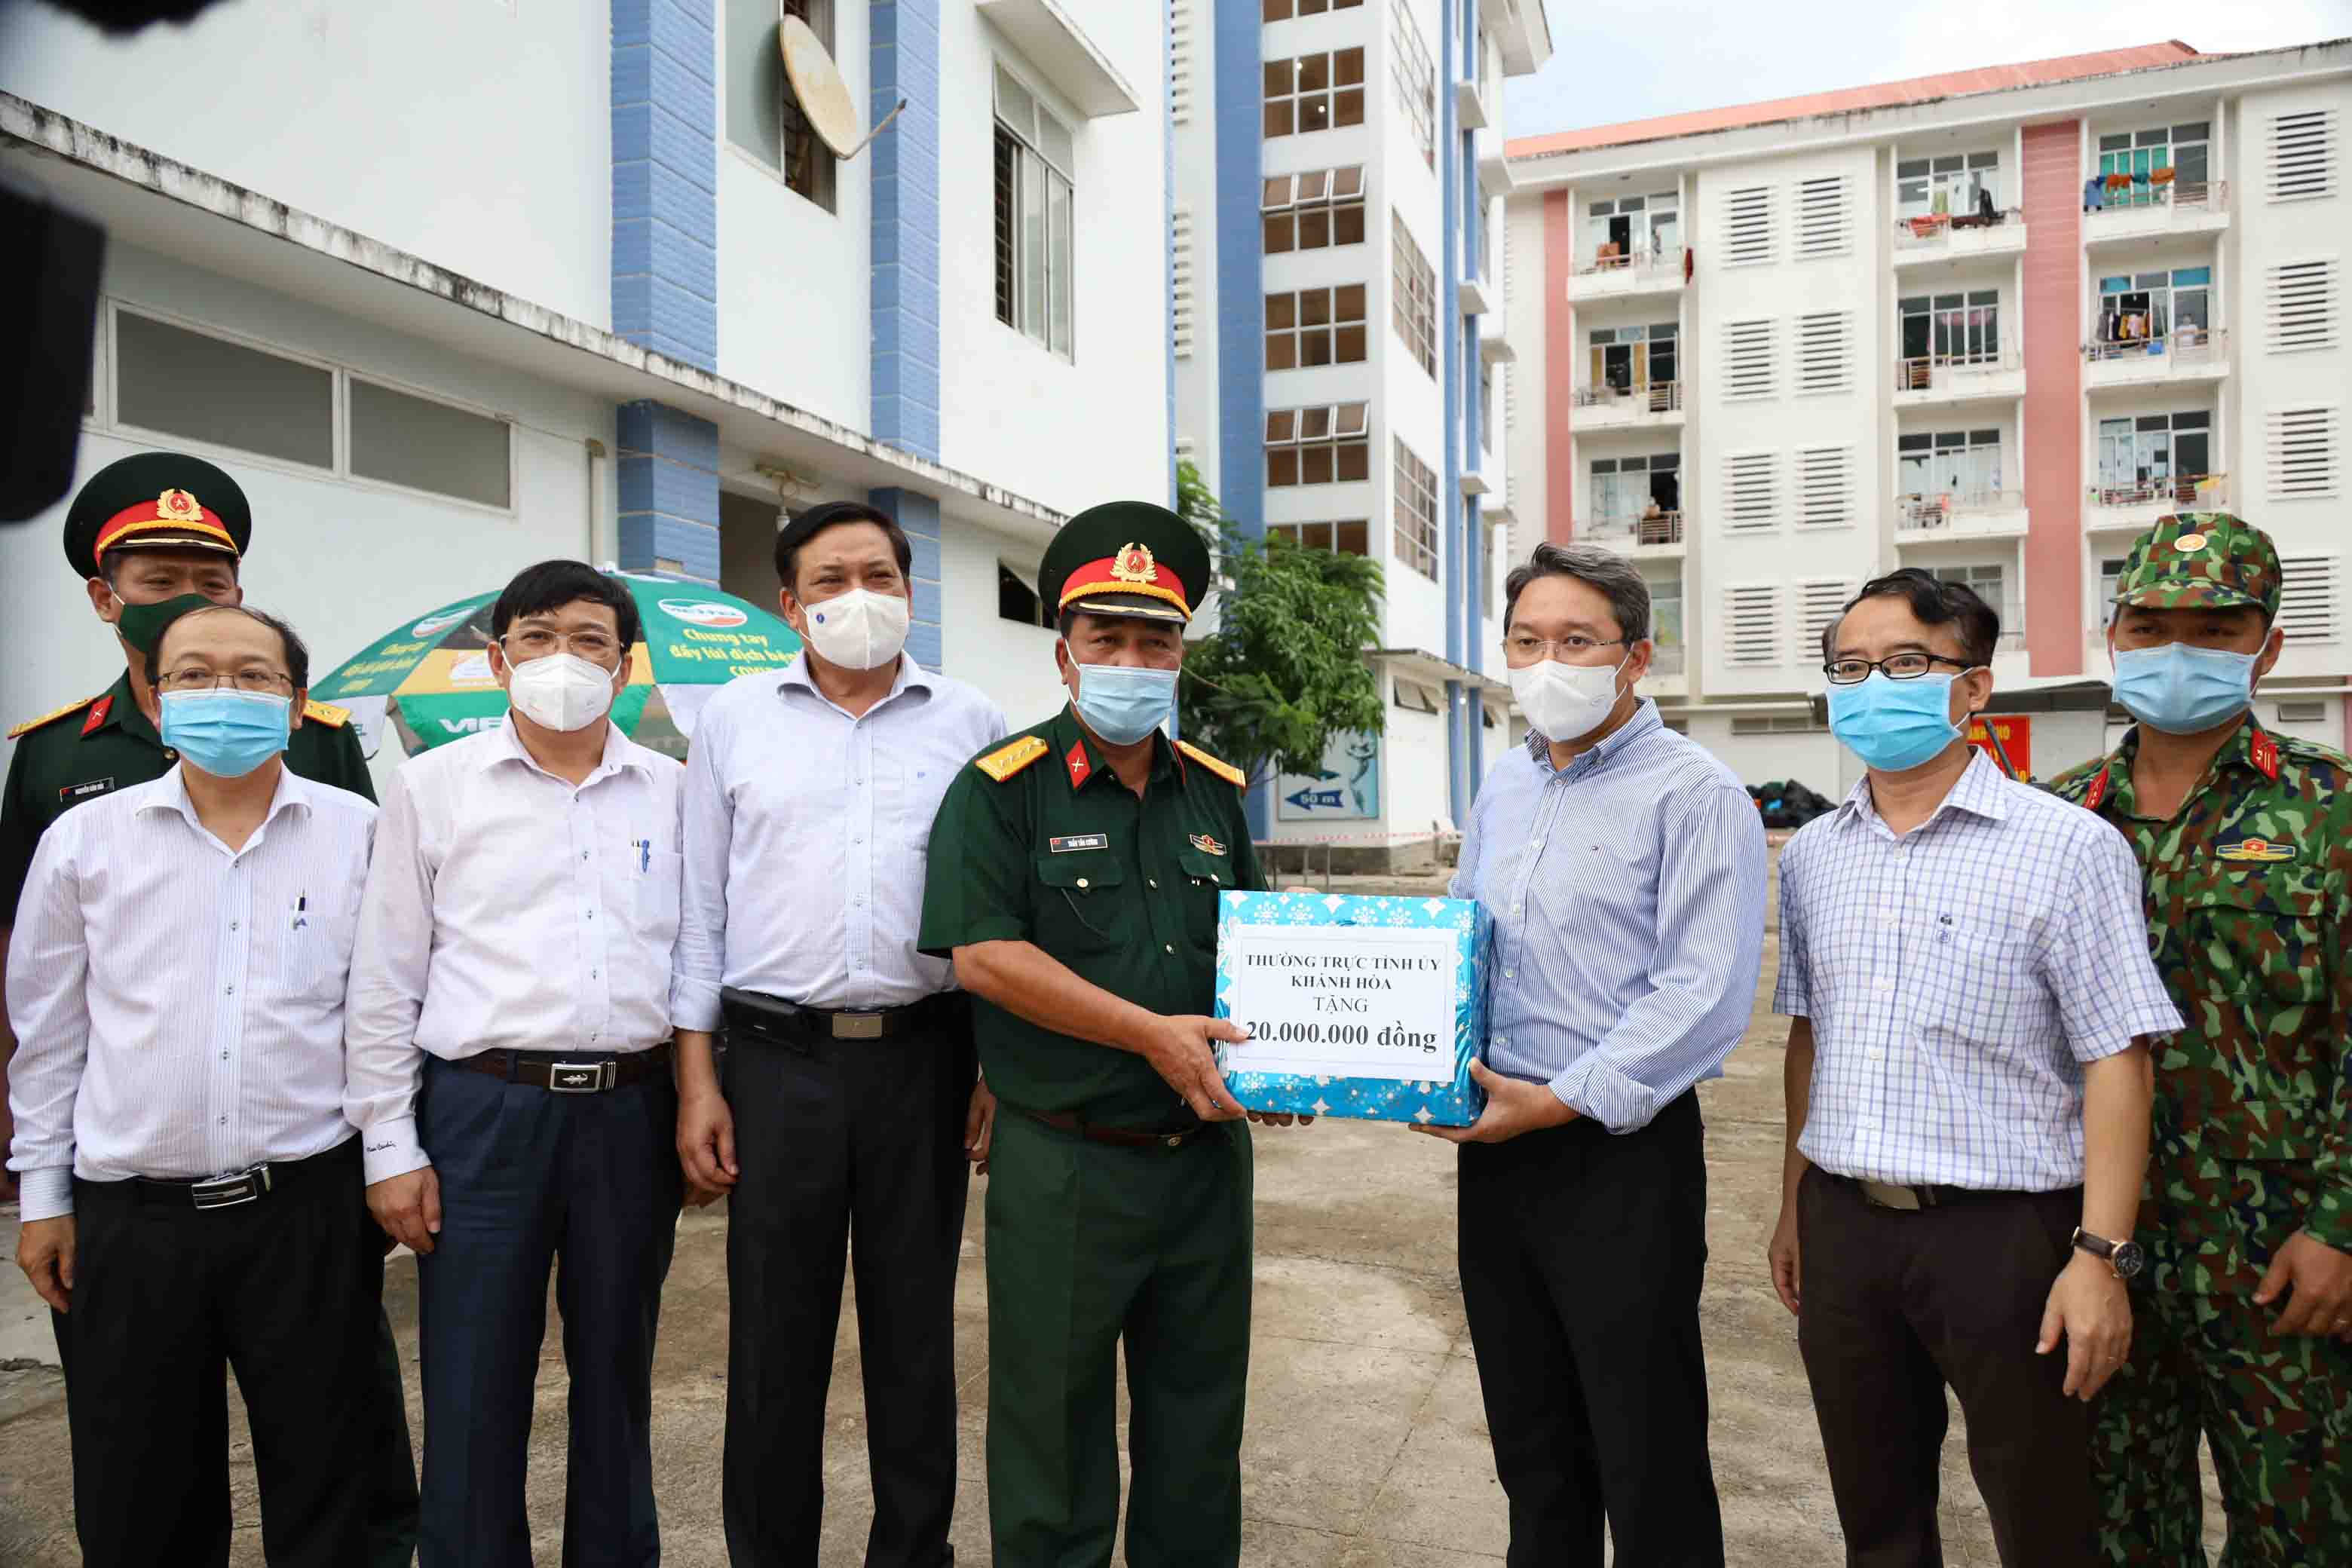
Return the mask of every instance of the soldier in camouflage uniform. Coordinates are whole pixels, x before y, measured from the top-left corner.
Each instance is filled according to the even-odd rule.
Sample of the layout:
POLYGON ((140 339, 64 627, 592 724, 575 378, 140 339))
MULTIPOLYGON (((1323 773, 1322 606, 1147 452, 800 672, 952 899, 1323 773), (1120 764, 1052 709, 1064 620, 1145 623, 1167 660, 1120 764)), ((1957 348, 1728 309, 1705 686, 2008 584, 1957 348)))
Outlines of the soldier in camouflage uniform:
POLYGON ((2279 657, 2280 561, 2267 535, 2227 513, 2168 516, 2136 542, 2120 579, 2109 641, 2116 664, 2116 698, 2139 721, 2115 752, 2060 776, 2050 787, 2104 816, 2126 835, 2144 865, 2155 961, 2189 1026, 2158 1049, 2151 1167, 2137 1234, 2149 1263, 2135 1293, 2137 1331, 2129 1366, 2108 1385, 2097 1415, 2093 1466, 2105 1500, 2101 1549, 2115 1564, 2204 1564, 2197 1438, 2211 1444, 2229 1525, 2223 1565, 2352 1563, 2352 1488, 2343 1457, 2352 1449, 2352 760, 2319 745, 2264 732, 2251 715, 2252 689, 2279 657))

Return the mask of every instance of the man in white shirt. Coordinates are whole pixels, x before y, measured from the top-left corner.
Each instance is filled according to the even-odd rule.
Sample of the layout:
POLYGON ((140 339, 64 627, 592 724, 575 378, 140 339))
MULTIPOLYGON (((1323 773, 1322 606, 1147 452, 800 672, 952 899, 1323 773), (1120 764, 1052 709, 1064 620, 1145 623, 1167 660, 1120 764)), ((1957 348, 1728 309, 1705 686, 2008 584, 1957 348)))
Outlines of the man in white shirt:
POLYGON ((821 1510, 824 1423, 847 1246, 852 1234, 875 1510, 866 1568, 935 1568, 951 1559, 946 1539, 957 1487, 952 1300, 969 1176, 967 1160, 986 1161, 993 1102, 977 1081, 970 1011, 948 962, 916 952, 932 819, 961 765, 1006 732, 1003 712, 970 685, 926 671, 908 654, 911 542, 885 512, 857 502, 812 507, 780 532, 775 549, 783 612, 806 646, 790 668, 738 679, 711 700, 698 720, 689 753, 685 802, 686 900, 673 1003, 680 1056, 677 1152, 698 1191, 731 1191, 728 1245, 730 1311, 723 1510, 734 1568, 793 1568, 815 1561, 821 1510), (713 1063, 712 1034, 729 1031, 723 1089, 713 1063))
POLYGON ((661 1288, 671 1258, 683 1184, 671 1147, 677 1111, 669 1062, 668 980, 677 921, 679 764, 633 742, 608 718, 613 700, 628 682, 640 619, 627 588, 582 563, 551 560, 520 573, 492 608, 489 663, 512 705, 506 724, 412 758, 387 795, 350 977, 348 1116, 363 1136, 368 1205, 385 1230, 418 1253, 424 1437, 421 1568, 529 1568, 524 1470, 552 1261, 571 1384, 564 1561, 569 1568, 649 1568, 660 1556, 649 1444, 650 1376, 661 1288))
POLYGON ((227 1439, 220 1380, 233 1367, 248 1412, 261 1491, 263 1551, 272 1568, 336 1568, 367 1560, 368 1453, 393 1394, 373 1373, 384 1252, 361 1202, 361 1150, 342 1110, 344 982, 376 808, 357 795, 301 779, 281 759, 308 687, 308 652, 287 626, 239 606, 201 605, 166 618, 148 656, 141 707, 181 761, 164 774, 68 812, 41 837, 16 921, 7 989, 18 1048, 9 1071, 16 1125, 11 1163, 24 1183, 18 1261, 52 1312, 67 1380, 78 1538, 90 1568, 226 1563, 230 1522, 215 1489, 227 1439))

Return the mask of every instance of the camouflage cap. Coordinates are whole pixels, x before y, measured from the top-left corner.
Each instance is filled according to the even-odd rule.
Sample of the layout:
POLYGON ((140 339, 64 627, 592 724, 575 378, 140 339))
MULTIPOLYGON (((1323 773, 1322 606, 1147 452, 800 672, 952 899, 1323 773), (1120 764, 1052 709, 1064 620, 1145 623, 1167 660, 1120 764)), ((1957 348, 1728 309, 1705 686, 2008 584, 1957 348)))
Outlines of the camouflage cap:
POLYGON ((2116 592, 2116 605, 2151 608, 2255 606, 2268 618, 2275 618, 2281 598, 2281 566, 2273 542, 2263 531, 2227 512, 2192 512, 2163 517, 2136 541, 2124 563, 2116 592))

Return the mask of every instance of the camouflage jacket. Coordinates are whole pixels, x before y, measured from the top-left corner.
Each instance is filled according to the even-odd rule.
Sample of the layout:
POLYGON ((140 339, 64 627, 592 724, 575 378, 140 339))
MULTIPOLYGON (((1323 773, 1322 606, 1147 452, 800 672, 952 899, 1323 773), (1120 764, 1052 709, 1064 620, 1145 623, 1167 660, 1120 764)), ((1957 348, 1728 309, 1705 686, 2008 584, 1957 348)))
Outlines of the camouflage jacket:
POLYGON ((2352 759, 2311 742, 2271 736, 2249 720, 2227 743, 2174 818, 2162 822, 2136 815, 2131 771, 2137 730, 2113 752, 2050 781, 2052 791, 2099 814, 2124 833, 2143 866, 2155 963, 2188 1026, 2158 1049, 2155 1123, 2159 1148, 2185 1138, 2210 1159, 2309 1163, 2317 1194, 2304 1228, 2330 1246, 2352 1251, 2352 759))

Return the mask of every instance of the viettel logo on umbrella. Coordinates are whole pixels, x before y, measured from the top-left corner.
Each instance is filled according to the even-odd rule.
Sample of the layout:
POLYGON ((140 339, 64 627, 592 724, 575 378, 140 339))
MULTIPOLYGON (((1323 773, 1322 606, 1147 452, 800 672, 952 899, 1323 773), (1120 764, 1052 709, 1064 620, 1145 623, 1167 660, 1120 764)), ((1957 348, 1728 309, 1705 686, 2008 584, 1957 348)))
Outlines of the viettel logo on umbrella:
POLYGON ((740 626, 746 624, 748 616, 736 606, 721 603, 668 598, 658 600, 659 607, 667 614, 679 620, 705 627, 717 628, 740 626))

